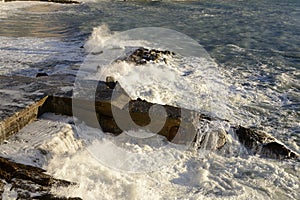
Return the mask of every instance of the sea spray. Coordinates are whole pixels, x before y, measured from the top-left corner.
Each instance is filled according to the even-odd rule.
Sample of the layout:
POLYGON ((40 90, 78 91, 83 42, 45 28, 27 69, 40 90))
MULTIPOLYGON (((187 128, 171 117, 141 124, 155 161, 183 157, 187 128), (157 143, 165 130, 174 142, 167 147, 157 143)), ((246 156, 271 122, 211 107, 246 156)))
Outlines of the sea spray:
POLYGON ((228 90, 227 84, 223 82, 223 77, 218 68, 218 64, 214 61, 200 44, 189 37, 179 32, 169 29, 153 27, 139 28, 121 32, 112 32, 105 23, 101 26, 94 28, 93 32, 85 46, 89 54, 81 66, 77 77, 80 78, 79 74, 86 74, 81 78, 106 81, 106 77, 111 76, 118 81, 132 99, 141 98, 153 103, 166 104, 198 111, 222 118, 230 118, 231 114, 230 109, 227 102, 228 90), (144 65, 137 65, 123 61, 122 58, 139 47, 161 50, 163 51, 167 50, 176 53, 172 57, 168 58, 168 62, 150 62, 144 65))
MULTIPOLYGON (((285 190, 291 191, 297 189, 296 179, 297 173, 292 175, 282 170, 276 161, 270 161, 261 159, 257 157, 241 157, 237 155, 232 156, 226 155, 226 152, 214 151, 203 149, 181 151, 168 146, 164 152, 177 158, 158 170, 138 173, 132 173, 128 171, 121 171, 106 164, 95 158, 88 150, 89 144, 86 149, 82 149, 70 154, 53 156, 47 166, 47 171, 57 177, 69 180, 78 184, 67 188, 52 188, 57 193, 73 196, 78 196, 84 199, 96 199, 100 197, 103 199, 120 199, 125 197, 131 199, 155 199, 179 197, 193 199, 201 198, 216 199, 220 199, 226 197, 234 199, 244 199, 251 198, 252 195, 269 199, 275 199, 271 191, 274 190, 282 197, 285 190), (284 176, 288 182, 283 181, 280 176, 284 176), (252 186, 255 180, 255 187, 252 186)), ((159 146, 151 145, 150 140, 146 146, 145 141, 129 140, 125 139, 124 135, 116 140, 121 147, 141 154, 159 150, 159 146)), ((109 135, 103 133, 102 138, 102 147, 109 147, 113 138, 109 135)), ((200 132, 208 135, 211 129, 208 122, 202 122, 200 132)), ((86 126, 82 125, 83 130, 91 132, 98 131, 86 126)), ((99 148, 103 154, 111 149, 109 148, 99 148)), ((165 163, 165 155, 156 161, 165 163)), ((214 147, 214 145, 207 143, 206 148, 214 147)), ((290 197, 294 199, 295 195, 291 194, 290 197)), ((213 138, 213 131, 209 136, 213 138)), ((117 159, 117 157, 111 157, 111 159, 117 159)), ((115 156, 114 152, 109 153, 115 156)), ((96 137, 93 141, 97 141, 96 137)), ((144 160, 136 160, 142 162, 144 160)))
MULTIPOLYGON (((29 62, 42 57, 34 55, 28 47, 36 46, 39 39, 35 34, 29 41, 25 37, 15 38, 26 34, 22 25, 22 20, 26 20, 26 25, 31 28, 33 24, 41 24, 52 25, 47 31, 54 33, 53 28, 59 25, 56 19, 65 26, 71 26, 78 30, 90 30, 91 26, 105 20, 117 30, 148 25, 157 25, 184 31, 205 45, 216 61, 222 64, 217 67, 226 74, 224 81, 229 87, 231 94, 228 98, 216 98, 220 101, 228 100, 229 116, 225 118, 246 126, 254 125, 259 126, 281 140, 294 145, 299 151, 299 105, 298 101, 299 93, 298 63, 299 53, 297 43, 299 34, 297 29, 299 1, 281 2, 277 4, 271 4, 267 1, 230 1, 206 2, 162 3, 157 2, 153 4, 114 2, 103 3, 98 1, 85 10, 85 5, 56 8, 60 12, 55 13, 55 17, 41 18, 50 13, 43 10, 47 6, 36 7, 37 11, 42 10, 46 15, 27 9, 11 9, 21 6, 26 7, 34 2, 26 2, 6 3, 1 5, 1 34, 13 34, 17 37, 1 38, 1 41, 8 41, 12 45, 7 45, 3 42, 2 50, 4 61, 1 71, 6 74, 6 67, 13 69, 23 68, 17 62, 30 55, 29 62), (13 47, 19 46, 21 40, 27 41, 21 52, 13 49, 7 51, 6 46, 13 47), (72 8, 75 14, 69 13, 72 8)), ((160 171, 142 174, 131 174, 121 173, 98 166, 86 151, 78 150, 75 154, 61 155, 49 160, 49 172, 63 178, 75 181, 78 185, 61 191, 62 195, 76 193, 84 199, 181 199, 295 199, 299 200, 299 162, 264 159, 246 153, 242 157, 239 151, 243 152, 229 129, 228 142, 221 154, 213 152, 201 157, 193 152, 188 151, 178 156, 176 162, 160 171)), ((65 49, 58 43, 51 42, 41 43, 46 47, 53 45, 57 46, 54 51, 65 58, 65 49)), ((68 46, 68 49, 77 49, 86 38, 75 38, 80 45, 68 46)), ((35 74, 35 69, 31 70, 25 66, 29 70, 19 74, 35 74)), ((192 67, 184 73, 188 77, 193 71, 192 67)), ((192 101, 184 104, 197 107, 196 102, 192 101)), ((5 190, 7 195, 10 189, 9 185, 5 190)), ((225 108, 221 106, 220 113, 225 108)), ((76 55, 72 59, 81 57, 76 55)), ((201 76, 205 80, 207 76, 201 76)))

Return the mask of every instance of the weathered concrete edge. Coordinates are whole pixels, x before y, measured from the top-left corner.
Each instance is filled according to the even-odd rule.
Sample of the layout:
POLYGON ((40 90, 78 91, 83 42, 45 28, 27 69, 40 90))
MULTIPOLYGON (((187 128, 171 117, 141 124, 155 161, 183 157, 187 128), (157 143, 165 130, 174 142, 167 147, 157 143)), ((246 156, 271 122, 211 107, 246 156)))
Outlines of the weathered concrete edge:
MULTIPOLYGON (((110 101, 97 98, 93 101, 82 98, 73 98, 69 96, 55 96, 49 96, 43 105, 40 109, 40 113, 49 112, 62 115, 73 116, 73 111, 72 104, 75 100, 77 106, 76 110, 81 112, 81 116, 75 116, 78 120, 83 121, 88 125, 92 127, 98 127, 100 126, 103 131, 118 135, 124 131, 133 129, 129 126, 123 130, 119 128, 112 113, 112 105, 110 101), (88 120, 94 113, 92 112, 96 112, 97 120, 96 122, 92 120, 88 120), (91 108, 91 104, 95 109, 91 108)), ((194 140, 196 135, 197 129, 192 122, 194 118, 201 120, 206 120, 207 118, 194 111, 179 108, 167 105, 162 105, 165 109, 167 114, 166 121, 164 125, 158 134, 166 137, 170 141, 174 143, 186 144, 194 140), (181 115, 181 110, 185 110, 185 116, 181 115)), ((148 125, 151 120, 149 116, 149 110, 155 104, 140 100, 130 100, 129 105, 129 113, 133 121, 138 125, 142 127, 148 125)), ((226 143, 225 136, 221 136, 217 148, 221 148, 226 143)), ((128 111, 123 109, 114 107, 122 115, 128 111)), ((223 132, 224 135, 227 134, 223 132)))
MULTIPOLYGON (((26 98, 36 102, 26 107, 16 107, 14 111, 4 115, 0 121, 0 143, 11 135, 17 132, 27 124, 38 118, 39 115, 48 112, 64 115, 73 116, 72 101, 82 101, 78 105, 80 110, 88 116, 96 110, 97 118, 95 125, 84 119, 79 119, 86 122, 88 125, 96 127, 100 125, 103 131, 113 133, 117 135, 123 131, 117 126, 111 111, 111 95, 114 90, 110 88, 103 82, 98 82, 98 85, 94 99, 86 99, 87 95, 83 94, 81 98, 74 99, 71 88, 67 91, 59 88, 66 86, 74 87, 73 83, 74 76, 69 79, 53 76, 45 77, 36 79, 21 77, 0 77, 4 88, 21 91, 27 93, 26 98), (30 88, 24 87, 27 83, 31 85, 30 88), (43 95, 35 95, 37 90, 43 95), (94 108, 88 107, 85 105, 93 105, 94 108), (25 119, 21 118, 24 113, 25 119)), ((266 135, 261 135, 261 132, 240 126, 232 126, 234 133, 238 135, 238 140, 248 149, 250 153, 257 154, 272 158, 299 158, 299 154, 290 149, 270 135, 268 136, 268 142, 265 141, 266 135)), ((167 105, 161 105, 166 109, 168 116, 167 122, 159 134, 164 136, 169 140, 173 142, 174 135, 178 135, 178 128, 182 127, 188 130, 192 130, 191 132, 197 131, 192 122, 194 119, 199 120, 213 121, 219 119, 214 119, 191 110, 185 110, 189 115, 186 120, 182 120, 181 111, 183 109, 167 105)), ((153 104, 140 99, 130 101, 130 114, 134 122, 141 126, 149 124, 149 109, 153 104)), ((219 134, 220 142, 218 148, 221 148, 226 142, 226 138, 219 134)), ((91 83, 90 81, 84 81, 82 87, 88 90, 91 83)), ((122 94, 126 93, 124 90, 122 94)), ((189 131, 182 131, 188 133, 189 131)), ((187 135, 183 135, 185 138, 187 135)))
POLYGON ((49 96, 44 96, 46 97, 43 97, 38 101, 13 114, 12 116, 8 117, 0 122, 0 144, 10 136, 16 133, 21 129, 32 122, 33 121, 37 119, 40 114, 39 113, 39 108, 43 106, 46 101, 48 97, 49 96))

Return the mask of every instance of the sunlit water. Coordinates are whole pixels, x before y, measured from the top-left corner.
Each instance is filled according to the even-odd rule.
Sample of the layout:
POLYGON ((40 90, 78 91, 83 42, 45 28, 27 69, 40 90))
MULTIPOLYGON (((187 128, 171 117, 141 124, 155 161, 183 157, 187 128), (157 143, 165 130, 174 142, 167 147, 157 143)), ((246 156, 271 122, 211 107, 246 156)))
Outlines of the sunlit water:
MULTIPOLYGON (((300 152, 300 101, 300 35, 300 4, 296 1, 225 1, 178 2, 92 2, 79 5, 65 5, 36 3, 0 3, 0 74, 11 75, 33 76, 40 71, 50 73, 76 73, 86 59, 88 42, 95 41, 95 37, 103 38, 112 36, 102 24, 106 24, 113 33, 141 27, 162 27, 172 29, 188 35, 204 47, 212 58, 218 75, 223 81, 217 83, 225 89, 216 103, 221 106, 221 110, 215 110, 215 115, 227 118, 231 123, 257 127, 271 134, 296 151, 300 152), (80 48, 85 44, 85 48, 80 48)), ((229 144, 225 152, 212 152, 208 154, 194 151, 175 151, 171 154, 176 161, 171 163, 161 170, 145 174, 132 175, 113 170, 95 160, 84 149, 66 156, 55 156, 43 166, 56 176, 80 183, 79 188, 71 188, 60 193, 78 196, 88 199, 99 199, 99 194, 105 199, 175 199, 233 198, 240 199, 299 199, 299 161, 274 161, 246 154, 231 134, 229 144)), ((189 67, 175 71, 180 75, 189 72, 168 89, 175 91, 166 91, 158 86, 149 93, 146 87, 129 87, 135 82, 128 82, 123 77, 123 84, 133 97, 140 96, 155 102, 173 104, 201 111, 205 110, 199 99, 199 91, 209 92, 215 99, 219 94, 212 90, 194 87, 185 94, 182 89, 184 82, 197 87, 204 78, 214 81, 215 74, 205 73, 200 69, 206 64, 193 60, 185 60, 189 67)), ((146 72, 128 65, 122 65, 122 71, 108 70, 122 81, 122 75, 133 78, 146 72)), ((140 151, 150 151, 156 148, 150 144, 146 146, 135 146, 140 151)), ((144 69, 150 74, 155 70, 144 69)), ((104 133, 100 138, 108 139, 104 133)), ((97 78, 94 73, 90 78, 97 78)), ((136 145, 130 141, 128 145, 136 145)))

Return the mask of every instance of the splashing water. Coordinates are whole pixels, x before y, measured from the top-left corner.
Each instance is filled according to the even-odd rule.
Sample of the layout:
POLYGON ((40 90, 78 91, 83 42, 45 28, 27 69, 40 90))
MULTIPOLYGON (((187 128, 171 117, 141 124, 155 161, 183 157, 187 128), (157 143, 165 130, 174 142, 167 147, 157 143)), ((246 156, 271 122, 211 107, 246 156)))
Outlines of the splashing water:
MULTIPOLYGON (((52 20, 63 17, 61 21, 54 23, 55 27, 69 22, 72 26, 79 26, 84 30, 96 29, 84 47, 90 52, 99 53, 119 32, 110 31, 108 27, 98 27, 100 18, 115 30, 128 29, 146 24, 173 28, 189 34, 206 46, 220 65, 213 60, 189 56, 178 57, 162 68, 156 63, 141 68, 122 62, 97 69, 94 74, 85 78, 98 80, 101 76, 113 75, 133 98, 140 97, 153 102, 170 104, 205 112, 227 119, 231 122, 248 126, 253 125, 266 130, 299 151, 299 120, 298 105, 299 83, 297 70, 299 54, 297 45, 298 37, 297 3, 287 2, 266 3, 262 1, 226 1, 212 2, 203 1, 190 3, 127 3, 98 2, 91 6, 63 7, 61 13, 55 12, 56 18, 51 16, 52 20), (155 74, 164 73, 169 75, 165 79, 155 74), (145 78, 145 85, 135 77, 145 78), (211 110, 207 108, 216 104, 215 108, 211 110), (203 102, 214 102, 211 104, 203 104, 203 102), (129 8, 135 12, 128 12, 129 8), (96 16, 94 21, 91 16, 96 16)), ((159 170, 146 173, 130 174, 111 168, 93 157, 88 150, 94 143, 101 142, 103 146, 110 146, 112 141, 128 151, 143 154, 156 151, 168 142, 162 138, 147 143, 136 140, 128 140, 125 135, 115 138, 86 126, 73 127, 73 130, 85 132, 85 138, 81 138, 77 144, 84 144, 81 148, 59 137, 55 140, 61 142, 59 147, 67 146, 71 151, 52 151, 48 149, 51 156, 47 159, 41 159, 44 168, 55 177, 72 181, 78 184, 68 188, 52 188, 62 195, 78 196, 84 199, 266 199, 299 199, 299 162, 263 159, 249 154, 238 142, 228 126, 218 122, 214 124, 200 121, 198 125, 199 131, 195 149, 182 150, 168 146, 155 164, 171 161, 159 170), (219 128, 228 131, 226 146, 220 150, 208 151, 198 147, 215 148, 215 131, 219 128)), ((7 73, 33 76, 40 67, 34 69, 27 65, 29 61, 40 63, 45 59, 55 60, 64 57, 74 59, 81 56, 75 49, 81 45, 86 38, 72 36, 72 40, 81 40, 69 45, 61 45, 60 38, 48 38, 42 39, 37 37, 46 37, 44 32, 50 32, 57 36, 57 32, 45 29, 48 23, 36 32, 24 33, 24 24, 19 34, 16 28, 3 23, 1 27, 2 40, 7 42, 1 44, 1 59, 3 63, 1 67, 1 74, 7 73), (5 47, 17 45, 23 39, 24 44, 17 52, 5 47), (11 38, 6 32, 15 35, 29 36, 29 38, 11 38), (65 49, 75 50, 74 56, 64 54, 65 49), (43 55, 37 54, 40 49, 44 51, 43 55), (55 56, 51 57, 52 52, 56 52, 55 56), (25 57, 31 52, 33 56, 25 57), (26 49, 33 44, 34 48, 26 49), (22 67, 27 70, 17 70, 22 67)), ((20 9, 14 17, 1 6, 0 23, 9 18, 9 24, 24 20, 24 14, 35 21, 52 21, 44 18, 49 14, 34 14, 20 9)), ((109 46, 125 53, 131 49, 126 49, 126 45, 152 47, 143 40, 136 41, 116 40, 109 46)), ((29 163, 32 158, 27 147, 22 147, 24 160, 29 163)), ((71 141, 77 141, 78 133, 69 128, 68 137, 74 137, 71 141)), ((106 152, 113 157, 115 153, 109 149, 98 149, 106 152)), ((63 69, 54 64, 53 73, 63 69)), ((25 134, 36 131, 33 125, 25 134)), ((4 188, 7 197, 10 188, 4 188)), ((39 69, 48 69, 47 64, 39 69)), ((165 47, 158 45, 163 51, 165 47)))

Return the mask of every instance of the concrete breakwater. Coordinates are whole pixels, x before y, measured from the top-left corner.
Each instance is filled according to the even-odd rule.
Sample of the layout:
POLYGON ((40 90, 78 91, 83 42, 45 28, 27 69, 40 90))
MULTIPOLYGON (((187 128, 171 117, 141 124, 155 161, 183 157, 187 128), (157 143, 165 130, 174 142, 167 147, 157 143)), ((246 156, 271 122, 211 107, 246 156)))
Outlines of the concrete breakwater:
MULTIPOLYGON (((95 99, 90 99, 87 97, 78 97, 74 98, 72 90, 75 79, 74 75, 55 75, 36 78, 0 76, 0 83, 1 87, 0 92, 1 105, 0 138, 2 142, 28 124, 39 117, 43 113, 48 112, 70 116, 74 115, 72 105, 76 102, 81 113, 78 120, 84 121, 88 125, 94 127, 100 127, 105 132, 109 132, 118 135, 123 131, 132 129, 133 127, 129 126, 121 129, 116 122, 112 112, 112 108, 117 109, 120 114, 128 112, 122 108, 112 105, 111 99, 114 89, 107 86, 105 82, 97 81, 97 88, 95 92, 95 99), (96 112, 97 120, 90 120, 85 116, 89 116, 92 112, 96 112)), ((162 128, 158 133, 164 136, 170 141, 174 143, 183 143, 194 140, 199 130, 194 124, 195 119, 201 121, 211 121, 218 120, 197 112, 166 105, 161 105, 166 111, 166 121, 162 128)), ((250 153, 259 154, 266 157, 275 158, 296 158, 298 155, 270 135, 262 132, 236 125, 231 126, 242 145, 249 149, 250 153)), ((155 104, 139 99, 136 100, 130 100, 128 108, 130 116, 135 123, 143 127, 150 123, 149 110, 155 104)), ((216 131, 218 138, 216 149, 222 148, 226 143, 226 137, 227 133, 222 130, 216 131)), ((81 81, 81 87, 86 88, 88 90, 93 81, 89 80, 81 81)), ((129 97, 122 88, 117 95, 123 95, 129 97)))
MULTIPOLYGON (((27 125, 39 118, 40 115, 47 112, 64 115, 73 116, 74 114, 73 104, 80 105, 77 109, 81 114, 78 119, 93 127, 100 127, 104 132, 108 132, 117 135, 123 131, 132 129, 131 125, 120 128, 114 119, 112 109, 115 105, 111 103, 111 99, 114 89, 111 85, 104 82, 97 82, 97 88, 95 92, 95 98, 91 99, 84 95, 74 98, 73 92, 75 76, 71 75, 55 75, 51 76, 42 76, 37 78, 0 76, 0 97, 1 101, 0 108, 0 138, 2 143, 27 125), (89 120, 88 116, 96 110, 97 121, 89 120)), ((81 199, 77 198, 58 197, 51 193, 51 187, 65 187, 74 184, 67 181, 56 179, 44 173, 44 170, 26 165, 14 162, 6 158, 0 157, 0 195, 6 190, 5 188, 13 186, 17 191, 18 198, 27 199, 32 199, 31 193, 33 192, 37 195, 34 199, 81 199)), ((221 119, 215 119, 209 116, 193 111, 166 105, 160 105, 166 110, 166 119, 164 127, 157 133, 164 136, 170 141, 174 143, 183 143, 186 141, 194 141, 199 131, 193 122, 194 120, 209 122, 221 119)), ((263 132, 236 125, 231 128, 239 141, 243 145, 248 149, 250 153, 261 155, 265 157, 280 159, 289 158, 297 158, 299 155, 271 136, 263 132)), ((121 107, 115 107, 121 115, 129 111, 130 116, 135 123, 141 126, 146 126, 151 120, 149 116, 149 111, 154 104, 140 99, 129 101, 128 111, 121 107)), ((217 144, 213 150, 221 149, 226 145, 228 133, 222 130, 217 130, 217 144)), ((85 80, 80 82, 81 86, 85 90, 90 90, 90 85, 95 81, 85 80)), ((116 95, 128 97, 125 91, 120 87, 116 95)), ((205 139, 206 135, 202 135, 200 143, 200 147, 205 139)), ((118 86, 117 82, 114 86, 118 86)))
MULTIPOLYGON (((2 115, 1 122, 1 141, 5 140, 9 136, 17 132, 23 127, 37 118, 42 114, 46 112, 70 116, 73 116, 72 103, 76 102, 81 107, 77 108, 83 113, 82 120, 88 125, 94 127, 100 126, 103 131, 112 133, 116 135, 120 134, 123 130, 119 128, 113 117, 111 99, 113 89, 109 88, 104 82, 98 82, 95 100, 81 97, 77 98, 72 98, 72 82, 75 77, 71 76, 63 78, 60 76, 47 76, 34 79, 21 77, 9 77, 1 76, 0 80, 2 84, 2 88, 8 88, 0 94, 8 102, 15 102, 10 104, 6 103, 1 105, 2 115), (94 110, 88 106, 94 104, 98 122, 88 120, 84 117, 89 115, 94 110), (66 88, 70 90, 68 92, 66 88)), ((194 118, 197 117, 201 120, 212 120, 209 117, 189 110, 185 110, 186 116, 181 116, 182 109, 173 106, 163 105, 167 114, 167 118, 163 128, 157 133, 164 136, 170 141, 177 143, 182 143, 182 138, 190 141, 194 139, 197 129, 192 123, 194 118), (173 140, 177 134, 183 134, 176 140, 173 140), (182 129, 179 133, 179 126, 182 129)), ((139 99, 129 101, 129 112, 132 119, 135 123, 141 126, 145 126, 150 123, 149 110, 154 104, 139 99)), ((224 132, 220 132, 220 139, 218 143, 218 148, 221 148, 226 142, 224 132)), ((91 81, 82 81, 82 87, 87 88, 91 85, 91 81)), ((128 96, 124 90, 121 90, 120 95, 128 96)), ((128 111, 122 111, 122 108, 118 108, 120 113, 128 111)), ((129 130, 133 127, 129 126, 124 129, 129 130)))

